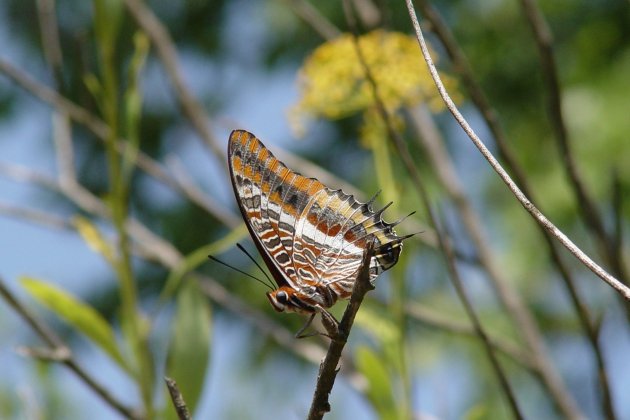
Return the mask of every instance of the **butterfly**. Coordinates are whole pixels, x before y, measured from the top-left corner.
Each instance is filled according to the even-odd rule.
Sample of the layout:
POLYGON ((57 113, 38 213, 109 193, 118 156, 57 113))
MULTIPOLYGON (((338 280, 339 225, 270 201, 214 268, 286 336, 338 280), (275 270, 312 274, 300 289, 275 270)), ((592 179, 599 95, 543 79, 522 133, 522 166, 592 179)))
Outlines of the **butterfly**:
POLYGON ((370 283, 374 281, 379 274, 395 265, 401 252, 403 240, 413 235, 398 237, 392 228, 402 220, 392 223, 385 223, 380 216, 392 203, 377 211, 370 208, 376 197, 364 204, 340 189, 332 190, 314 178, 308 178, 290 169, 270 152, 256 136, 244 130, 235 130, 230 135, 228 147, 229 172, 236 199, 247 228, 255 244, 277 285, 277 289, 268 292, 267 297, 275 310, 313 315, 334 305, 338 299, 348 299, 351 295, 368 243, 373 243, 373 252, 369 265, 370 283))

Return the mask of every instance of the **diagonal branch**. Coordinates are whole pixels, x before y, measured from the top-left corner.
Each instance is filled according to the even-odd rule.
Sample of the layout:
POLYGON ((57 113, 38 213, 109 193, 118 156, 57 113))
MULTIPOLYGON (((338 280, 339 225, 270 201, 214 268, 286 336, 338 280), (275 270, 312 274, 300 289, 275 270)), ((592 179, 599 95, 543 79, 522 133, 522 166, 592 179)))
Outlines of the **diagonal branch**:
MULTIPOLYGON (((474 327, 469 322, 462 321, 445 314, 438 313, 415 302, 408 302, 405 306, 405 313, 411 320, 446 333, 451 333, 459 335, 477 337, 474 327)), ((510 358, 516 363, 531 371, 537 375, 538 365, 532 356, 522 346, 511 340, 505 339, 501 337, 497 334, 493 335, 487 333, 489 343, 499 352, 510 358)))
POLYGON ((175 93, 183 112, 205 143, 220 161, 224 162, 223 156, 224 152, 219 143, 209 128, 206 114, 202 107, 192 94, 185 84, 178 61, 176 48, 166 28, 159 20, 147 5, 138 0, 124 0, 125 5, 138 24, 149 37, 154 45, 174 88, 175 93))
MULTIPOLYGON (((57 109, 64 112, 74 121, 84 126, 96 136, 99 140, 104 141, 109 134, 109 128, 105 122, 82 107, 69 100, 54 90, 38 82, 0 57, 0 71, 28 92, 57 109)), ((191 195, 188 186, 182 183, 178 178, 171 175, 157 162, 144 153, 139 151, 137 155, 136 163, 140 169, 171 188, 215 217, 225 225, 233 227, 240 223, 240 218, 208 196, 201 197, 197 194, 191 195)), ((127 142, 120 139, 117 143, 117 149, 119 153, 124 153, 127 142)), ((76 183, 69 182, 69 187, 76 183)))
POLYGON ((580 261, 595 274, 621 294, 626 300, 630 300, 630 289, 596 263, 570 240, 567 236, 542 214, 536 207, 523 193, 477 135, 459 111, 447 92, 440 78, 436 68, 431 58, 411 0, 406 0, 409 12, 423 56, 439 92, 447 107, 468 136, 522 205, 533 217, 540 224, 558 240, 580 261))
POLYGON ((392 124, 390 116, 381 98, 378 86, 361 50, 358 40, 357 27, 347 1, 344 1, 345 14, 348 21, 353 30, 355 51, 364 71, 366 79, 370 85, 377 109, 386 126, 388 135, 404 165, 420 198, 431 225, 436 232, 439 247, 446 261, 450 279, 456 290, 457 294, 473 324, 475 332, 481 340, 494 372, 498 379, 502 390, 508 401, 514 417, 518 419, 522 418, 518 405, 510 384, 499 362, 494 348, 477 316, 475 311, 466 294, 459 272, 455 263, 453 250, 448 239, 440 230, 437 219, 431 206, 428 194, 406 145, 392 124))
POLYGON ((133 419, 143 419, 142 415, 118 401, 109 391, 96 382, 85 370, 79 366, 73 357, 70 349, 66 346, 58 335, 48 328, 48 326, 38 319, 21 303, 18 300, 5 285, 3 280, 0 278, 0 295, 29 325, 42 339, 51 349, 49 354, 64 355, 58 360, 72 371, 92 390, 115 410, 120 413, 123 417, 133 419))
MULTIPOLYGON (((500 157, 526 196, 536 202, 524 170, 513 155, 496 113, 473 74, 471 67, 465 55, 459 46, 452 33, 439 14, 427 0, 417 0, 424 17, 430 22, 432 30, 439 38, 461 77, 473 103, 477 106, 493 135, 500 157)), ((560 246, 543 226, 536 223, 546 243, 552 262, 556 267, 566 288, 579 319, 595 355, 599 372, 599 380, 601 384, 604 411, 612 413, 612 398, 602 349, 598 339, 597 333, 587 306, 580 295, 576 287, 574 278, 567 264, 560 254, 560 246)), ((556 398, 562 395, 554 390, 561 390, 556 381, 548 364, 540 364, 540 376, 558 402, 564 400, 556 398)), ((412 121, 420 120, 416 126, 426 132, 427 119, 412 110, 412 121)), ((477 243, 480 239, 469 229, 472 241, 477 243)), ((619 253, 622 248, 621 244, 615 243, 615 248, 619 253)), ((443 169, 444 161, 436 165, 439 169, 443 169)), ((479 259, 485 265, 483 256, 479 259)), ((458 200, 454 199, 455 205, 459 204, 458 200)), ((617 258, 622 261, 621 253, 617 258)), ((570 414, 563 409, 566 415, 570 414)), ((531 335, 525 334, 526 338, 531 335)), ((489 274, 493 273, 488 269, 489 274)))
POLYGON ((341 34, 341 31, 316 9, 312 4, 305 0, 285 0, 285 1, 295 14, 312 27, 323 39, 330 40, 335 38, 341 34))
POLYGON ((548 110, 555 137, 566 172, 575 193, 578 210, 581 214, 588 228, 598 240, 603 256, 611 266, 614 273, 623 281, 627 283, 625 268, 622 260, 616 257, 620 254, 615 252, 614 243, 607 233, 605 227, 594 200, 588 190, 576 163, 562 111, 562 98, 556 62, 553 52, 553 34, 535 0, 519 0, 524 11, 533 34, 539 53, 542 70, 542 76, 547 86, 548 110))
POLYGON ((317 382, 307 420, 313 420, 322 419, 325 413, 330 411, 329 395, 334 385, 342 352, 349 336, 355 317, 367 292, 374 288, 370 282, 370 263, 374 250, 374 242, 370 241, 364 252, 358 276, 355 282, 350 300, 339 323, 337 333, 332 335, 330 345, 327 353, 320 366, 317 382))
MULTIPOLYGON (((527 349, 531 354, 534 371, 548 390, 552 400, 567 417, 573 417, 577 410, 576 405, 563 383, 552 361, 548 356, 545 348, 543 336, 534 317, 508 279, 500 268, 488 243, 480 217, 474 209, 465 193, 444 147, 443 139, 441 139, 427 110, 413 108, 410 112, 411 120, 416 129, 432 164, 435 174, 452 200, 459 213, 464 226, 476 248, 481 265, 485 270, 503 306, 527 345, 527 349)), ((569 285, 573 285, 572 280, 566 279, 569 285)), ((575 291, 574 286, 568 289, 575 291)), ((563 263, 560 267, 565 268, 563 263)))
POLYGON ((191 420, 192 418, 188 408, 175 380, 169 377, 165 377, 164 379, 167 387, 175 410, 179 420, 191 420))

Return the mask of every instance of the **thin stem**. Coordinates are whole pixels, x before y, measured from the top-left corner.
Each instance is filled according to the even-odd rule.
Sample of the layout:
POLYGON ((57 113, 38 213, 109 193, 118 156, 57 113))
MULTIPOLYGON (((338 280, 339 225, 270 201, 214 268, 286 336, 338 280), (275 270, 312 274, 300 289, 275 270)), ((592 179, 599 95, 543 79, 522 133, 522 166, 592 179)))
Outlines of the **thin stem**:
MULTIPOLYGON (((142 328, 138 305, 137 291, 131 261, 131 247, 129 233, 126 228, 126 222, 128 215, 130 187, 130 180, 123 168, 123 161, 127 155, 119 155, 117 148, 118 138, 122 128, 120 90, 116 64, 116 41, 119 35, 119 17, 116 13, 117 8, 109 8, 101 1, 96 1, 95 6, 94 25, 97 44, 98 60, 102 86, 98 97, 100 108, 109 129, 104 140, 107 163, 110 199, 106 202, 109 206, 112 222, 117 234, 117 242, 118 256, 113 266, 119 280, 123 329, 123 333, 129 343, 134 357, 135 377, 147 416, 153 418, 153 389, 154 385, 152 359, 147 343, 145 329, 142 328)), ((133 140, 126 143, 133 148, 133 140)))
MULTIPOLYGON (((410 302, 405 305, 405 313, 409 319, 429 327, 435 328, 447 333, 477 337, 476 333, 472 325, 455 319, 450 316, 437 313, 414 302, 410 302)), ((523 349, 520 345, 502 338, 488 334, 488 339, 490 343, 497 351, 510 358, 516 363, 537 374, 538 366, 528 352, 523 349)))

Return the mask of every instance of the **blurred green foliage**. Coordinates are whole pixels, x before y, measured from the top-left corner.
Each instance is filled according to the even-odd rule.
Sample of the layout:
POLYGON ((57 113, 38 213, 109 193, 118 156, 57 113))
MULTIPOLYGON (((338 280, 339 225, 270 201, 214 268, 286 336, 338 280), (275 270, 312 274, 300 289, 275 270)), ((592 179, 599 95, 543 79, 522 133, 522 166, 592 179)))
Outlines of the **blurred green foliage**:
MULTIPOLYGON (((366 380, 365 400, 377 418, 406 418, 410 412, 430 411, 446 418, 504 418, 508 410, 477 340, 434 327, 424 328, 405 314, 403 306, 406 301, 418 302, 453 320, 465 322, 464 312, 452 293, 440 255, 419 240, 406 246, 398 265, 378 282, 373 301, 361 310, 347 353, 366 380), (416 384, 443 363, 442 382, 428 378, 435 400, 418 402, 416 384), (459 377, 466 391, 451 410, 437 388, 450 388, 449 376, 459 377), (452 368, 451 360, 465 360, 452 368)), ((566 122, 577 162, 611 232, 615 216, 612 206, 613 173, 617 175, 622 199, 621 221, 627 233, 630 190, 628 91, 630 68, 630 2, 606 0, 595 2, 541 1, 541 6, 553 32, 566 122)), ((598 252, 579 215, 577 202, 562 168, 546 108, 546 95, 536 46, 517 2, 436 1, 500 118, 510 144, 536 192, 537 202, 551 220, 593 256, 598 252)), ((64 62, 58 89, 66 97, 109 122, 122 119, 115 138, 124 135, 152 158, 162 161, 191 141, 190 128, 172 96, 151 95, 151 104, 142 101, 153 90, 172 95, 160 63, 124 7, 114 1, 81 2, 58 0, 56 6, 64 62), (94 4, 115 7, 114 17, 104 12, 95 22, 94 4)), ((293 12, 290 1, 244 2, 190 0, 148 3, 172 35, 187 76, 204 78, 186 81, 202 104, 208 105, 210 125, 218 132, 225 129, 223 119, 242 83, 244 78, 279 73, 287 68, 298 69, 324 40, 293 12), (208 67, 207 74, 198 72, 199 62, 208 67)), ((259 286, 212 263, 200 264, 207 245, 221 249, 236 234, 213 216, 181 197, 165 202, 142 191, 153 181, 143 172, 130 170, 136 155, 125 157, 118 198, 104 174, 112 174, 112 155, 108 163, 103 146, 86 130, 78 126, 73 133, 79 181, 97 196, 119 201, 123 215, 130 213, 188 257, 181 269, 170 272, 152 262, 128 262, 138 296, 129 303, 139 312, 133 316, 135 346, 154 353, 141 309, 158 299, 170 274, 169 290, 192 268, 211 276, 251 306, 295 332, 303 322, 300 317, 273 315, 259 286)), ((434 115, 462 179, 485 225, 498 261, 535 316, 554 355, 563 350, 561 339, 583 341, 576 318, 532 222, 451 121, 450 113, 434 115)), ((366 197, 382 187, 398 203, 394 217, 422 208, 394 152, 386 145, 360 141, 362 120, 349 113, 343 119, 314 123, 306 128, 308 143, 326 145, 309 149, 309 159, 365 191, 366 197)), ((206 366, 210 364, 214 342, 210 336, 217 314, 238 320, 238 316, 200 298, 195 282, 175 292, 173 324, 183 326, 168 337, 171 368, 191 380, 183 385, 193 407, 202 401, 206 366)), ((7 0, 0 6, 11 42, 27 72, 55 85, 44 63, 35 1, 7 0)), ((487 329, 521 346, 520 332, 514 329, 474 262, 462 263, 465 281, 487 329)), ((477 257, 421 148, 415 144, 409 128, 403 133, 430 192, 455 234, 457 250, 473 259, 477 257)), ((526 414, 550 418, 558 415, 549 401, 538 402, 544 392, 533 376, 510 358, 501 356, 526 414)), ((240 323, 250 341, 240 349, 260 372, 284 358, 301 359, 240 323)), ((617 307, 611 291, 565 254, 595 315, 600 318, 617 307)), ((589 402, 581 407, 589 417, 598 418, 596 375, 588 362, 564 379, 573 395, 589 402)), ((115 328, 121 328, 122 286, 112 281, 110 290, 99 289, 84 297, 115 328)), ((411 27, 403 2, 378 2, 384 29, 408 33, 411 27)), ((23 93, 0 83, 0 125, 14 118, 16 103, 23 93)), ((339 1, 327 0, 310 4, 345 33, 347 27, 339 1)), ((151 406, 160 382, 149 360, 145 377, 136 373, 145 397, 145 406, 151 406)), ((494 145, 476 111, 461 90, 463 109, 489 145, 494 145)), ((286 417, 304 410, 283 399, 281 390, 272 391, 279 413, 286 417)), ((245 396, 229 403, 225 413, 242 415, 253 412, 245 396)), ((295 382, 314 383, 316 368, 307 371, 301 366, 289 372, 295 382)), ((19 412, 15 402, 0 396, 0 415, 19 412)), ((242 387, 266 388, 260 375, 250 384, 248 374, 238 373, 242 387)), ((232 251, 225 258, 241 269, 251 267, 247 259, 232 251)), ((55 395, 48 414, 73 412, 72 403, 62 409, 55 395)), ((209 195, 221 200, 218 178, 211 181, 209 195)), ((442 57, 439 68, 453 76, 457 71, 442 57)), ((435 38, 429 36, 437 55, 447 57, 435 38)), ((40 387, 55 390, 48 371, 40 387)), ((618 404, 620 417, 630 412, 627 402, 618 404)), ((421 213, 412 219, 417 226, 427 222, 421 213)), ((142 366, 143 351, 136 349, 136 362, 142 366)), ((277 106, 271 101, 261 101, 264 108, 277 106)), ((118 350, 105 349, 119 361, 118 350)), ((69 204, 59 196, 59 209, 69 204)))

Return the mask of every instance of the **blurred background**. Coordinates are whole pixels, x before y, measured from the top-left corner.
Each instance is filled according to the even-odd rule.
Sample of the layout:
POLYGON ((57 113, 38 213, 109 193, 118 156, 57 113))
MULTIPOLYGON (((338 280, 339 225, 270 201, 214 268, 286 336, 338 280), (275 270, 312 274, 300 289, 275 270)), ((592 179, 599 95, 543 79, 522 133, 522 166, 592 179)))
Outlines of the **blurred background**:
MULTIPOLYGON (((328 340, 318 337, 296 340, 292 336, 306 321, 299 315, 274 313, 259 283, 207 259, 209 253, 260 278, 263 274, 234 246, 238 241, 259 258, 240 217, 228 177, 225 152, 230 131, 239 128, 254 132, 287 166, 365 201, 382 189, 374 207, 396 202, 385 214, 387 222, 418 211, 396 228, 399 234, 422 232, 406 242, 398 264, 380 277, 359 313, 331 399, 331 418, 512 418, 512 414, 496 374, 452 284, 436 237, 448 233, 461 280, 490 340, 525 418, 630 418, 629 303, 543 233, 492 170, 443 106, 425 68, 404 1, 352 0, 347 2, 298 0, 141 2, 137 1, 4 0, 0 5, 0 277, 9 293, 51 329, 63 345, 52 346, 33 330, 6 297, 0 304, 0 418, 123 418, 137 411, 155 418, 173 418, 162 376, 174 376, 197 418, 304 418, 328 340), (354 27, 394 129, 400 138, 443 229, 436 233, 409 169, 389 136, 351 35, 354 27), (110 401, 67 366, 72 363, 107 391, 110 401), (50 352, 68 346, 71 356, 50 352)), ((420 1, 416 8, 447 89, 477 133, 548 218, 614 276, 627 284, 630 171, 628 76, 630 72, 630 3, 621 1, 578 2, 523 2, 420 1), (536 42, 547 27, 554 36, 551 50, 536 42)), ((338 303, 332 312, 340 317, 344 305, 338 303)))

